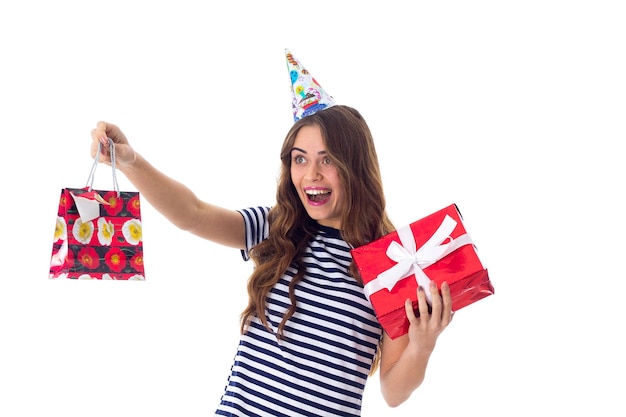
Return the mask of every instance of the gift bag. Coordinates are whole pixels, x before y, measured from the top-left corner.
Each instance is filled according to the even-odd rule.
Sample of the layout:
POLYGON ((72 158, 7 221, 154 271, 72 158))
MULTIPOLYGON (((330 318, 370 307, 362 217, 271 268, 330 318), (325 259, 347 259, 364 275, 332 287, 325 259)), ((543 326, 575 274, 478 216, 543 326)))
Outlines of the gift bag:
POLYGON ((104 280, 145 280, 143 254, 142 228, 139 193, 130 191, 120 192, 117 184, 115 162, 115 144, 109 139, 113 177, 113 190, 96 190, 92 189, 96 168, 99 162, 100 145, 87 181, 87 186, 83 188, 62 188, 53 240, 49 278, 89 279, 104 280))
POLYGON ((495 293, 488 272, 479 259, 475 245, 465 227, 457 206, 453 204, 401 228, 375 241, 352 250, 353 259, 363 279, 365 296, 370 300, 381 325, 392 339, 407 333, 409 324, 404 305, 406 298, 412 299, 414 310, 418 313, 417 287, 423 287, 429 303, 432 297, 429 291, 430 280, 436 282, 439 290, 444 281, 449 284, 452 301, 452 310, 455 311, 495 293))

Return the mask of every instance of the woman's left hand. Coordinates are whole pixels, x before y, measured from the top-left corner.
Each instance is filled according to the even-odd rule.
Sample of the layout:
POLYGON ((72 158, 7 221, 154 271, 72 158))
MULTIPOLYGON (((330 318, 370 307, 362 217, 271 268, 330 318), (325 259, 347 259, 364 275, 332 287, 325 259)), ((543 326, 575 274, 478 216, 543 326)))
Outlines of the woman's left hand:
POLYGON ((421 352, 430 352, 434 349, 437 338, 449 324, 453 318, 452 303, 449 285, 445 281, 441 286, 441 295, 440 295, 435 282, 431 280, 429 290, 432 296, 431 312, 426 299, 425 289, 421 287, 417 290, 419 316, 414 312, 411 300, 409 298, 405 303, 405 310, 410 323, 408 335, 409 335, 409 344, 421 352))

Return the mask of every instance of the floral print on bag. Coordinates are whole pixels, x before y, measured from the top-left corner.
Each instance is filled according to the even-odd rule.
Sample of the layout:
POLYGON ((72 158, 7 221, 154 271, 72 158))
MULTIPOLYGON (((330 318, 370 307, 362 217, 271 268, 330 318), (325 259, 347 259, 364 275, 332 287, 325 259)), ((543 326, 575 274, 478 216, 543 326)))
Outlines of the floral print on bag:
POLYGON ((53 243, 49 277, 88 280, 145 280, 143 256, 143 241, 139 193, 94 190, 97 194, 97 200, 102 202, 99 206, 99 217, 83 222, 79 214, 72 193, 75 197, 87 193, 88 189, 66 188, 62 190, 53 238, 53 243))

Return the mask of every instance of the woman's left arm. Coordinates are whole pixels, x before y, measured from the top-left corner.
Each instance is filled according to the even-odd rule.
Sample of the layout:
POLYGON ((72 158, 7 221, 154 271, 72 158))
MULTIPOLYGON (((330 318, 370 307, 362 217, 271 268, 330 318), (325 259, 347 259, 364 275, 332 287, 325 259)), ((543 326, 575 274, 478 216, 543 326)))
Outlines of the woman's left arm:
POLYGON ((383 337, 380 370, 380 383, 383 396, 389 406, 396 407, 408 399, 415 389, 419 387, 423 381, 430 356, 434 349, 438 337, 449 324, 452 319, 451 300, 449 285, 444 282, 441 286, 441 295, 439 295, 436 284, 431 281, 429 290, 432 295, 432 312, 429 313, 424 289, 420 287, 417 291, 419 310, 419 317, 415 316, 410 299, 405 302, 405 309, 410 324, 408 333, 393 340, 385 333, 383 337))

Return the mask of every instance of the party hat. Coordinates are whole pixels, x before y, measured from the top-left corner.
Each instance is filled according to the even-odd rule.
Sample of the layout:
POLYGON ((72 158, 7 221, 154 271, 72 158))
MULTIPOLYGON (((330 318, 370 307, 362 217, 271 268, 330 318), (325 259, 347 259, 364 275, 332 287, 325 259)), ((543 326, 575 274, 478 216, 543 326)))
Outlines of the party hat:
POLYGON ((288 70, 291 82, 292 100, 292 107, 294 118, 294 122, 304 117, 308 116, 326 108, 334 106, 336 104, 331 96, 326 93, 326 92, 297 59, 291 53, 288 49, 285 49, 288 70))

